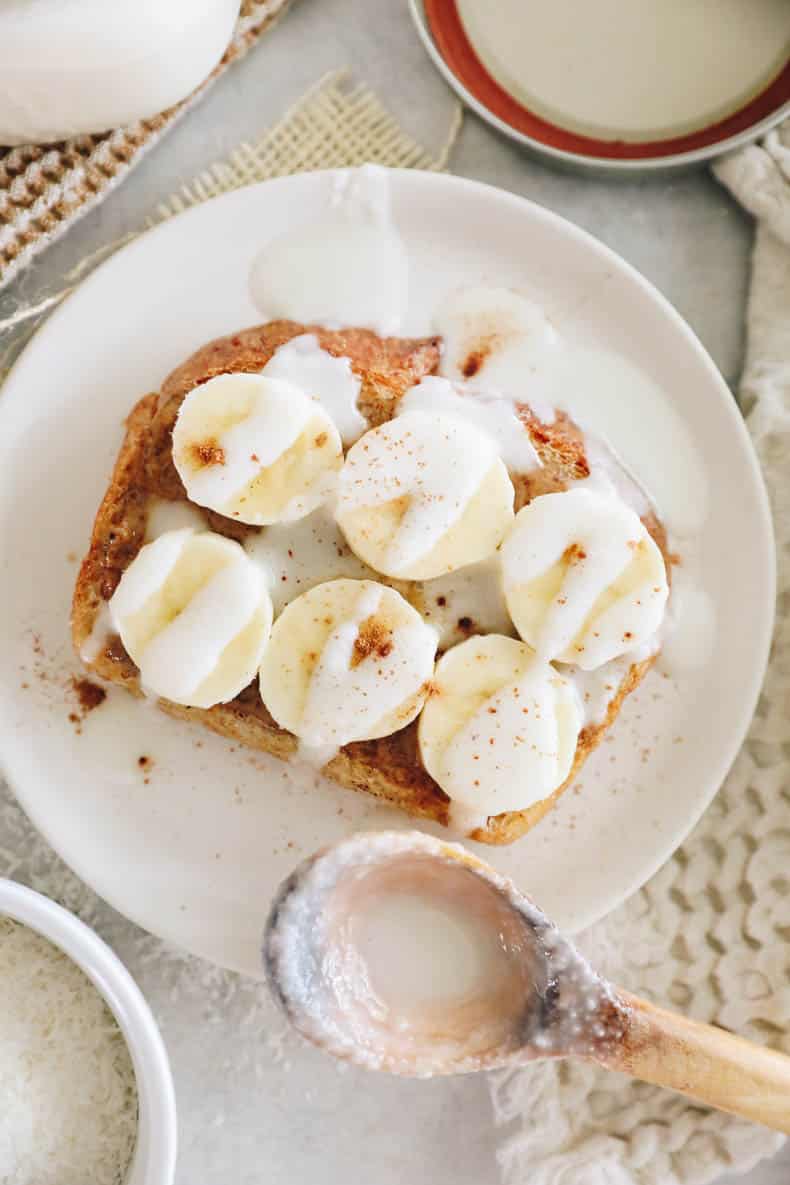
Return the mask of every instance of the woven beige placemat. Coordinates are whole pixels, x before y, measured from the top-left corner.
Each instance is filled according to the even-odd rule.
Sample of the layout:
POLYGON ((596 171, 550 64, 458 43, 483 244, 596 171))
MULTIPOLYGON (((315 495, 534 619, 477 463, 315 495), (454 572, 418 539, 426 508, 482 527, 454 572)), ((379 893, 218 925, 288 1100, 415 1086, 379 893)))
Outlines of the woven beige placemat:
POLYGON ((37 254, 64 233, 72 223, 101 201, 117 186, 150 148, 202 97, 215 80, 233 63, 239 60, 261 37, 285 9, 289 0, 243 0, 239 19, 226 54, 207 80, 182 102, 155 117, 96 136, 82 135, 58 144, 0 148, 0 290, 37 254))
POLYGON ((353 81, 348 71, 340 70, 324 77, 254 144, 242 143, 227 161, 213 164, 159 207, 156 220, 165 218, 199 202, 241 186, 265 179, 325 168, 352 167, 371 162, 393 167, 440 170, 445 168, 460 127, 461 107, 457 106, 443 146, 435 157, 408 136, 367 86, 353 81))

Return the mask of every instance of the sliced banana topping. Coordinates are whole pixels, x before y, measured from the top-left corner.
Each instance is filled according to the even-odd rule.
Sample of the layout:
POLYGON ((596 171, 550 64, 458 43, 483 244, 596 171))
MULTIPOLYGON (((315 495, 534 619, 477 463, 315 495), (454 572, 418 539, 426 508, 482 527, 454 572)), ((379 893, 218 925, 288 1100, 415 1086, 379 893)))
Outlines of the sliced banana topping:
POLYGON ((352 741, 382 737, 403 728, 417 715, 425 700, 433 672, 437 635, 397 591, 373 581, 341 579, 320 584, 290 603, 277 620, 261 666, 260 681, 262 700, 278 724, 298 736, 307 747, 319 749, 327 746, 337 748, 352 741))
POLYGON ((111 620, 132 660, 137 664, 144 690, 184 705, 203 708, 231 700, 253 680, 268 641, 272 620, 272 603, 261 572, 236 542, 217 534, 186 528, 167 532, 143 547, 125 572, 109 604, 111 620))
POLYGON ((484 816, 525 809, 552 794, 566 779, 572 766, 582 722, 581 709, 575 690, 556 670, 521 642, 499 635, 474 637, 446 652, 436 667, 431 698, 427 702, 419 722, 419 747, 425 768, 454 802, 484 816))
POLYGON ((513 521, 514 491, 505 467, 490 439, 462 420, 414 410, 368 432, 350 449, 340 476, 337 520, 352 550, 376 571, 398 579, 431 579, 492 555, 513 521))
POLYGON ((342 461, 342 445, 337 429, 322 407, 296 386, 278 379, 252 374, 241 373, 216 376, 191 391, 184 399, 173 432, 173 460, 191 501, 248 524, 259 525, 301 519, 322 503, 333 491, 342 461))
POLYGON ((574 663, 586 670, 593 669, 620 655, 650 645, 663 617, 668 595, 667 571, 662 554, 636 513, 617 499, 584 488, 538 497, 520 511, 501 552, 505 596, 510 614, 521 637, 546 659, 574 663))

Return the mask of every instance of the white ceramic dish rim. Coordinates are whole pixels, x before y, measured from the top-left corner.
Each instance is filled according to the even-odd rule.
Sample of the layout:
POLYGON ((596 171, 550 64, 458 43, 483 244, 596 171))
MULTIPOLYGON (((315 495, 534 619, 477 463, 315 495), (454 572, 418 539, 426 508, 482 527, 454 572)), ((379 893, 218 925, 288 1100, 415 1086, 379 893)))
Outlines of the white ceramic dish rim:
MULTIPOLYGON (((754 661, 748 682, 740 689, 741 709, 736 727, 720 740, 717 761, 711 762, 704 793, 700 793, 680 823, 665 834, 663 843, 655 849, 650 859, 608 899, 606 908, 587 915, 573 927, 575 933, 610 912, 640 888, 667 860, 688 835, 718 791, 741 746, 757 704, 770 649, 775 608, 776 560, 768 497, 749 434, 735 402, 718 369, 689 326, 666 298, 632 266, 593 236, 557 214, 525 198, 484 183, 465 178, 400 169, 391 172, 409 179, 409 184, 449 185, 494 196, 498 202, 529 209, 532 219, 553 226, 637 285, 693 350, 720 396, 722 412, 742 444, 745 458, 754 480, 754 493, 760 507, 753 529, 760 536, 765 562, 760 584, 759 628, 755 628, 754 661)), ((0 750, 0 766, 17 797, 36 826, 58 851, 58 841, 34 799, 16 777, 7 755, 0 750)), ((206 207, 240 198, 240 191, 209 200, 177 216, 180 223, 198 220, 206 207)), ((171 222, 147 231, 117 254, 130 254, 168 231, 171 222)), ((102 893, 110 904, 145 927, 146 923, 113 894, 102 893)), ((90 866, 72 857, 69 861, 79 875, 91 883, 90 866)), ((256 189, 286 186, 295 178, 284 177, 249 187, 256 189)), ((184 946, 184 940, 168 929, 154 927, 156 934, 184 946)), ((112 266, 112 258, 101 265, 79 288, 83 292, 105 268, 112 266)), ((47 325, 63 315, 71 296, 54 312, 47 325)), ((0 407, 0 425, 12 404, 7 397, 0 407)), ((26 356, 35 346, 35 340, 19 358, 15 370, 25 363, 26 356)), ((313 176, 330 176, 330 170, 313 176)), ((306 173, 295 180, 306 180, 306 173)))
POLYGON ((45 896, 17 882, 0 878, 0 915, 7 915, 47 938, 79 966, 102 996, 118 1022, 128 1046, 134 1067, 138 1094, 139 1114, 136 1144, 124 1185, 171 1185, 174 1179, 177 1149, 177 1123, 174 1087, 168 1058, 162 1038, 149 1006, 136 983, 121 961, 100 937, 76 916, 45 896))
POLYGON ((671 170, 689 168, 733 151, 754 141, 774 127, 790 114, 790 101, 771 114, 740 132, 709 145, 686 152, 636 160, 610 159, 576 153, 556 148, 525 134, 497 116, 468 89, 446 62, 433 38, 425 16, 423 0, 409 0, 409 9, 421 42, 437 70, 462 101, 482 119, 502 133, 538 155, 551 158, 555 164, 576 170, 601 173, 614 177, 634 176, 644 173, 658 173, 671 170))

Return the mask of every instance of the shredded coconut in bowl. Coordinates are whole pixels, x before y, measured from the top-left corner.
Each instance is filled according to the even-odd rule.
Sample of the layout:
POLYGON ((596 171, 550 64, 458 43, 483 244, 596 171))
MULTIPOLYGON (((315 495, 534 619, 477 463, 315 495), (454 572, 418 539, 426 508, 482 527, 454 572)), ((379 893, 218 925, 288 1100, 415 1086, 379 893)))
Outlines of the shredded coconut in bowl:
POLYGON ((8 917, 0 916, 0 1177, 0 1185, 122 1185, 132 1156, 137 1129, 138 1103, 133 1066, 123 1034, 104 1000, 82 971, 67 955, 38 933, 8 917))

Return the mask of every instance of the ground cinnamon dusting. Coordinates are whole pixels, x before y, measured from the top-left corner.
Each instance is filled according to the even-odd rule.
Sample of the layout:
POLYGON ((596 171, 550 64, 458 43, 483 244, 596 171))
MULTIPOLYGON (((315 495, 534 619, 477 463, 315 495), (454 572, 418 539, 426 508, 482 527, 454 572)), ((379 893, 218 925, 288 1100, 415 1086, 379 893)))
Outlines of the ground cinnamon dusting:
POLYGON ((587 558, 587 554, 581 545, 577 543, 572 543, 565 551, 562 558, 570 565, 576 564, 581 562, 587 558))
POLYGON ((189 447, 194 461, 198 466, 205 467, 216 465, 224 465, 226 461, 226 453, 215 438, 207 441, 194 443, 189 447))
POLYGON ((101 705, 107 697, 107 692, 101 687, 86 678, 79 678, 75 676, 72 679, 72 686, 77 696, 82 712, 86 714, 101 705))
POLYGON ((482 338, 467 354, 460 368, 464 378, 471 378, 478 374, 484 363, 492 351, 496 338, 492 336, 487 338, 482 338))
POLYGON ((391 629, 382 622, 380 618, 372 616, 361 623, 358 634, 353 646, 350 664, 351 669, 355 669, 360 663, 373 654, 381 658, 387 657, 391 653, 393 646, 391 629))

